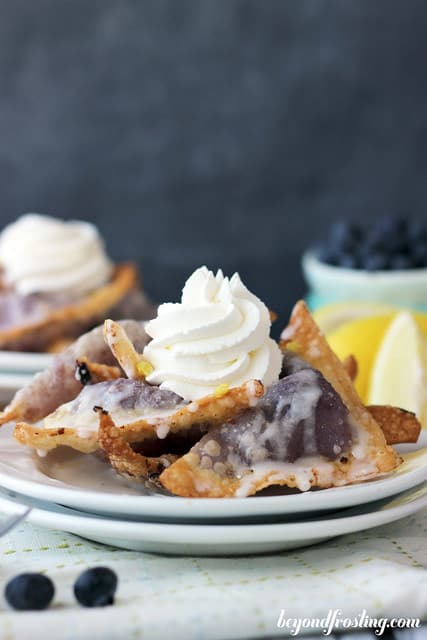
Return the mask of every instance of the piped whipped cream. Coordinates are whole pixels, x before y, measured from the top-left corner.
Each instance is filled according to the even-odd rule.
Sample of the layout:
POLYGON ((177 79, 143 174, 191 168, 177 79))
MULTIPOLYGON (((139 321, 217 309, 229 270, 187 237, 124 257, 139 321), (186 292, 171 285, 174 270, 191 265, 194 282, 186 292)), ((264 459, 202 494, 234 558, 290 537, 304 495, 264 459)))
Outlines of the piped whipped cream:
POLYGON ((0 235, 0 266, 3 271, 3 279, 6 285, 11 286, 20 294, 61 292, 76 295, 82 295, 104 284, 109 280, 113 267, 105 252, 103 242, 95 226, 87 222, 75 221, 65 221, 37 214, 26 214, 13 223, 7 226, 0 235))
POLYGON ((167 303, 159 306, 157 317, 146 324, 146 331, 152 339, 144 350, 144 357, 154 369, 146 378, 148 382, 173 391, 187 400, 193 400, 215 392, 219 385, 238 386, 251 379, 258 379, 267 387, 278 379, 281 367, 282 355, 277 343, 270 337, 270 317, 268 307, 245 287, 237 273, 229 279, 219 270, 215 275, 204 266, 195 271, 187 281, 183 289, 181 303, 167 303))

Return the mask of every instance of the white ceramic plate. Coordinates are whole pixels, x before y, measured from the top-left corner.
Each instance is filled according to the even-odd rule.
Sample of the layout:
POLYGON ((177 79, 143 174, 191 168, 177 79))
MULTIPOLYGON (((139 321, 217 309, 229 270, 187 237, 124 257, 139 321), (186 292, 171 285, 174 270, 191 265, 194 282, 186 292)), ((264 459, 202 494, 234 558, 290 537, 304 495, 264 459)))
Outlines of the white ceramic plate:
POLYGON ((358 507, 335 514, 316 518, 311 517, 299 522, 280 522, 272 524, 260 524, 220 525, 137 522, 91 515, 64 507, 21 496, 5 490, 0 490, 0 512, 16 511, 16 504, 31 506, 27 519, 31 523, 45 527, 57 529, 73 533, 88 539, 122 548, 141 551, 185 555, 242 555, 271 552, 314 544, 333 537, 383 525, 408 516, 427 506, 427 482, 416 488, 389 499, 358 507))
POLYGON ((427 480, 427 448, 405 454, 405 462, 395 471, 380 479, 348 486, 301 493, 291 490, 271 490, 269 495, 260 495, 248 498, 188 499, 149 491, 139 484, 127 482, 115 474, 108 464, 93 455, 85 455, 63 448, 54 451, 44 458, 40 458, 29 449, 20 445, 13 440, 10 426, 0 430, 0 486, 37 499, 46 500, 93 513, 131 517, 153 518, 157 520, 227 518, 263 518, 280 514, 293 514, 331 510, 363 504, 387 497, 411 488, 427 480))
POLYGON ((18 373, 6 373, 0 372, 0 407, 1 407, 8 403, 19 389, 30 381, 34 374, 18 373))
POLYGON ((0 407, 10 401, 17 390, 29 382, 35 373, 44 369, 49 365, 52 359, 51 355, 45 354, 4 351, 0 351, 0 407))
POLYGON ((43 369, 49 366, 52 360, 53 356, 48 354, 5 351, 0 351, 0 372, 6 372, 29 373, 34 373, 43 369))

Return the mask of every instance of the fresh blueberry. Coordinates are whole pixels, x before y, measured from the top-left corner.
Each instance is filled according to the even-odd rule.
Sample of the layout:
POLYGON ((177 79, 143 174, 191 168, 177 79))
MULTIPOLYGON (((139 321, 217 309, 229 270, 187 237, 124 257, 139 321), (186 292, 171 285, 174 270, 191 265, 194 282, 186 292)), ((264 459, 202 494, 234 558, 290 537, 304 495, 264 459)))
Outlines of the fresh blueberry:
POLYGON ((388 258, 386 254, 380 253, 373 253, 367 255, 363 257, 362 267, 368 271, 373 271, 384 270, 388 268, 389 264, 388 258))
POLYGON ((406 234, 409 225, 407 216, 400 215, 398 216, 384 216, 379 218, 376 223, 373 227, 378 229, 379 232, 387 234, 406 234))
POLYGON ((412 252, 412 257, 414 262, 418 267, 422 267, 427 266, 427 242, 422 242, 414 245, 412 252))
POLYGON ((409 244, 414 245, 421 243, 427 243, 427 225, 420 221, 412 220, 408 225, 406 236, 409 244))
POLYGON ((358 263, 357 256, 353 254, 349 253, 343 253, 339 255, 338 256, 338 265, 342 267, 350 269, 354 269, 358 268, 359 264, 358 263))
POLYGON ((114 571, 106 567, 96 567, 84 571, 77 579, 74 585, 74 593, 76 598, 80 604, 86 607, 99 607, 113 604, 118 581, 117 576, 114 571))
POLYGON ((6 600, 11 607, 18 610, 41 610, 47 608, 54 596, 54 585, 50 578, 40 573, 24 573, 16 576, 7 583, 4 592, 6 600))
POLYGON ((367 235, 367 245, 371 247, 374 252, 385 252, 389 255, 405 252, 408 244, 408 239, 407 235, 408 227, 408 222, 406 218, 400 217, 388 217, 386 218, 380 218, 373 226, 367 235))
POLYGON ((389 256, 406 252, 408 247, 406 238, 405 234, 396 231, 392 232, 390 231, 389 233, 385 233, 383 237, 384 244, 386 248, 389 256))
POLYGON ((327 245, 319 247, 317 251, 316 250, 317 257, 321 262, 332 265, 338 265, 338 255, 337 251, 327 245))
POLYGON ((329 240, 332 247, 346 251, 356 246, 362 239, 363 231, 359 224, 349 221, 340 221, 333 224, 329 236, 329 240))
POLYGON ((407 215, 394 216, 390 215, 374 220, 369 227, 364 228, 359 224, 349 221, 340 221, 334 224, 331 228, 327 243, 319 249, 317 253, 319 260, 328 264, 354 269, 362 268, 369 271, 410 269, 412 268, 427 267, 427 224, 420 221, 411 220, 407 215))
POLYGON ((384 236, 384 235, 375 229, 368 233, 364 242, 360 249, 361 255, 370 255, 374 253, 386 253, 388 249, 384 236))
POLYGON ((415 268, 416 265, 411 257, 407 255, 402 254, 398 254, 390 257, 390 268, 393 270, 404 270, 408 269, 415 268))

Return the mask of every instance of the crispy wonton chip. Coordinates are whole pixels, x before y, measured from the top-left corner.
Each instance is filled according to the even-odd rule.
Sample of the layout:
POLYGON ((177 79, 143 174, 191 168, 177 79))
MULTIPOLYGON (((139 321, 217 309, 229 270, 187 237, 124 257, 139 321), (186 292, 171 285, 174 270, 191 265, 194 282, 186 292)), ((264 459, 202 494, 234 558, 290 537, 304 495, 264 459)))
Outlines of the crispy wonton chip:
POLYGON ((358 372, 358 364, 355 356, 350 354, 344 359, 342 363, 343 367, 347 373, 352 382, 356 380, 358 372))
MULTIPOLYGON (((266 392, 272 396, 272 402, 260 401, 261 412, 241 416, 236 425, 212 430, 186 454, 161 473, 160 482, 170 491, 178 495, 192 497, 218 497, 250 495, 270 485, 283 485, 304 490, 314 487, 327 487, 347 484, 374 478, 395 468, 401 460, 394 450, 386 444, 384 435, 375 419, 362 403, 345 368, 330 348, 302 301, 295 306, 288 326, 282 334, 282 349, 291 341, 293 350, 313 368, 308 373, 304 363, 293 372, 294 379, 299 379, 302 392, 281 398, 285 386, 279 381, 266 392), (320 402, 315 384, 309 384, 316 376, 314 370, 318 371, 337 394, 346 408, 352 428, 350 444, 346 443, 343 430, 343 447, 337 446, 335 456, 327 458, 320 453, 289 459, 289 443, 282 429, 285 420, 294 418, 295 430, 288 435, 299 441, 301 447, 305 447, 304 432, 297 427, 305 418, 310 426, 313 418, 309 411, 310 403, 320 402), (284 446, 285 456, 282 460, 279 453, 284 446), (286 405, 290 406, 289 413, 282 411, 286 405)), ((323 402, 327 406, 333 394, 324 387, 323 402)), ((307 431, 310 435, 307 444, 308 450, 315 451, 312 431, 307 431)), ((344 422, 342 416, 335 425, 342 425, 344 430, 344 422)))
POLYGON ((116 366, 93 362, 92 362, 87 358, 82 358, 76 361, 75 378, 84 386, 87 384, 95 384, 101 382, 120 378, 123 374, 120 368, 116 366))
POLYGON ((37 351, 45 351, 60 339, 75 338, 105 318, 106 314, 138 284, 138 274, 136 268, 133 264, 127 263, 125 264, 117 265, 110 281, 106 284, 73 304, 53 310, 43 319, 27 325, 22 325, 0 331, 0 349, 17 350, 34 350, 34 345, 37 345, 37 351))
POLYGON ((167 450, 169 442, 176 446, 177 439, 182 442, 182 437, 187 439, 187 449, 210 429, 236 417, 246 409, 252 406, 263 393, 263 385, 258 381, 253 380, 246 383, 240 387, 231 388, 222 394, 207 396, 182 407, 174 414, 164 419, 142 420, 132 424, 117 426, 105 412, 100 411, 99 443, 114 469, 119 473, 137 479, 146 479, 148 474, 159 473, 179 456, 167 450), (157 444, 164 442, 161 453, 156 457, 144 455, 151 447, 153 438, 157 440, 157 444), (138 442, 138 453, 130 446, 138 442))
MULTIPOLYGON (((82 431, 67 424, 67 410, 57 409, 59 425, 50 415, 46 418, 48 426, 19 423, 15 426, 14 436, 19 443, 41 450, 51 450, 59 446, 67 446, 85 453, 90 453, 101 447, 117 471, 129 475, 138 476, 138 466, 130 473, 137 454, 132 449, 128 443, 139 443, 139 448, 144 454, 144 447, 160 449, 160 458, 169 453, 165 448, 172 439, 175 447, 177 438, 182 449, 184 439, 190 440, 182 451, 185 451, 210 428, 235 417, 252 405, 263 392, 263 385, 257 381, 251 381, 239 387, 233 388, 220 395, 211 395, 177 408, 176 403, 180 398, 171 392, 158 389, 135 380, 119 379, 110 383, 129 386, 141 385, 147 392, 171 396, 170 404, 172 408, 165 414, 163 409, 159 409, 159 415, 154 415, 117 426, 109 413, 100 405, 90 406, 98 413, 99 429, 82 431)), ((104 394, 112 397, 111 386, 108 381, 105 389, 101 383, 86 391, 96 393, 96 387, 104 389, 104 394)))
POLYGON ((119 323, 107 318, 104 322, 103 334, 106 342, 109 346, 116 359, 128 378, 139 379, 145 378, 139 371, 138 364, 142 357, 136 350, 132 342, 129 338, 124 328, 119 323))
POLYGON ((376 466, 378 473, 389 471, 397 466, 401 460, 392 447, 386 445, 384 434, 374 418, 363 404, 356 391, 348 374, 337 357, 331 349, 323 335, 312 318, 306 305, 303 301, 299 301, 294 307, 289 324, 281 334, 281 345, 283 349, 291 341, 295 351, 315 368, 319 370, 337 392, 347 407, 355 423, 360 430, 360 438, 366 437, 366 449, 367 459, 376 466))
POLYGON ((367 407, 370 413, 381 427, 387 442, 390 445, 402 443, 416 443, 421 431, 421 425, 415 414, 406 410, 391 406, 385 405, 372 405, 367 407))
POLYGON ((124 427, 117 427, 109 414, 98 407, 99 417, 99 443, 113 468, 121 475, 134 479, 142 480, 149 479, 154 475, 158 475, 179 457, 175 454, 163 453, 157 456, 149 456, 134 450, 129 442, 138 441, 144 434, 148 439, 156 433, 153 428, 148 427, 148 433, 144 433, 139 425, 128 425, 124 427))
MULTIPOLYGON (((0 425, 10 421, 20 421, 30 423, 36 423, 54 411, 59 406, 74 399, 82 389, 82 383, 75 375, 76 362, 84 359, 104 365, 113 366, 118 365, 109 347, 105 342, 103 335, 103 327, 99 326, 81 336, 64 352, 54 357, 50 366, 34 376, 30 382, 17 392, 9 405, 0 414, 0 425)), ((143 322, 123 319, 120 323, 138 350, 142 350, 147 343, 149 338, 144 329, 143 322)))
POLYGON ((82 437, 75 428, 58 426, 57 428, 45 429, 41 426, 33 425, 25 423, 19 423, 15 426, 14 433, 14 437, 20 444, 34 448, 40 451, 49 451, 61 446, 69 447, 83 453, 94 453, 98 448, 98 436, 96 432, 88 434, 86 437, 82 437))

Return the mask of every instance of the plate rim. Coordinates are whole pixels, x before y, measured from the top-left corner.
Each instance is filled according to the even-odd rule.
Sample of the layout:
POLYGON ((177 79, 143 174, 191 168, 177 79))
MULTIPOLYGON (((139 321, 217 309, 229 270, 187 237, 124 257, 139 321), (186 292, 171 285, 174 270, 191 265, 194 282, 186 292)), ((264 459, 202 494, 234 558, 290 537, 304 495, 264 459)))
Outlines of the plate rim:
MULTIPOLYGON (((141 541, 141 534, 146 541, 163 543, 172 541, 176 544, 190 544, 189 538, 202 532, 200 546, 212 544, 219 546, 236 543, 249 544, 259 540, 259 534, 263 535, 265 543, 284 541, 310 540, 321 537, 335 537, 388 524, 413 514, 427 506, 427 480, 422 484, 423 494, 417 497, 419 487, 400 494, 411 493, 415 498, 392 507, 371 510, 365 504, 364 513, 321 520, 314 519, 310 521, 242 525, 236 524, 231 525, 162 523, 138 521, 127 521, 105 517, 94 517, 86 513, 66 514, 54 509, 62 507, 53 503, 46 503, 51 509, 44 509, 36 505, 29 513, 26 520, 35 525, 63 530, 83 536, 92 534, 87 532, 93 531, 101 536, 118 535, 124 540, 141 541), (211 533, 212 540, 206 540, 211 533), (86 533, 82 526, 87 526, 86 533)), ((0 492, 0 506, 22 504, 18 498, 2 497, 0 492)), ((390 497, 391 504, 396 497, 390 497)))
POLYGON ((11 372, 33 374, 45 369, 50 365, 56 354, 32 352, 16 351, 0 350, 0 371, 3 373, 13 373, 11 372))

